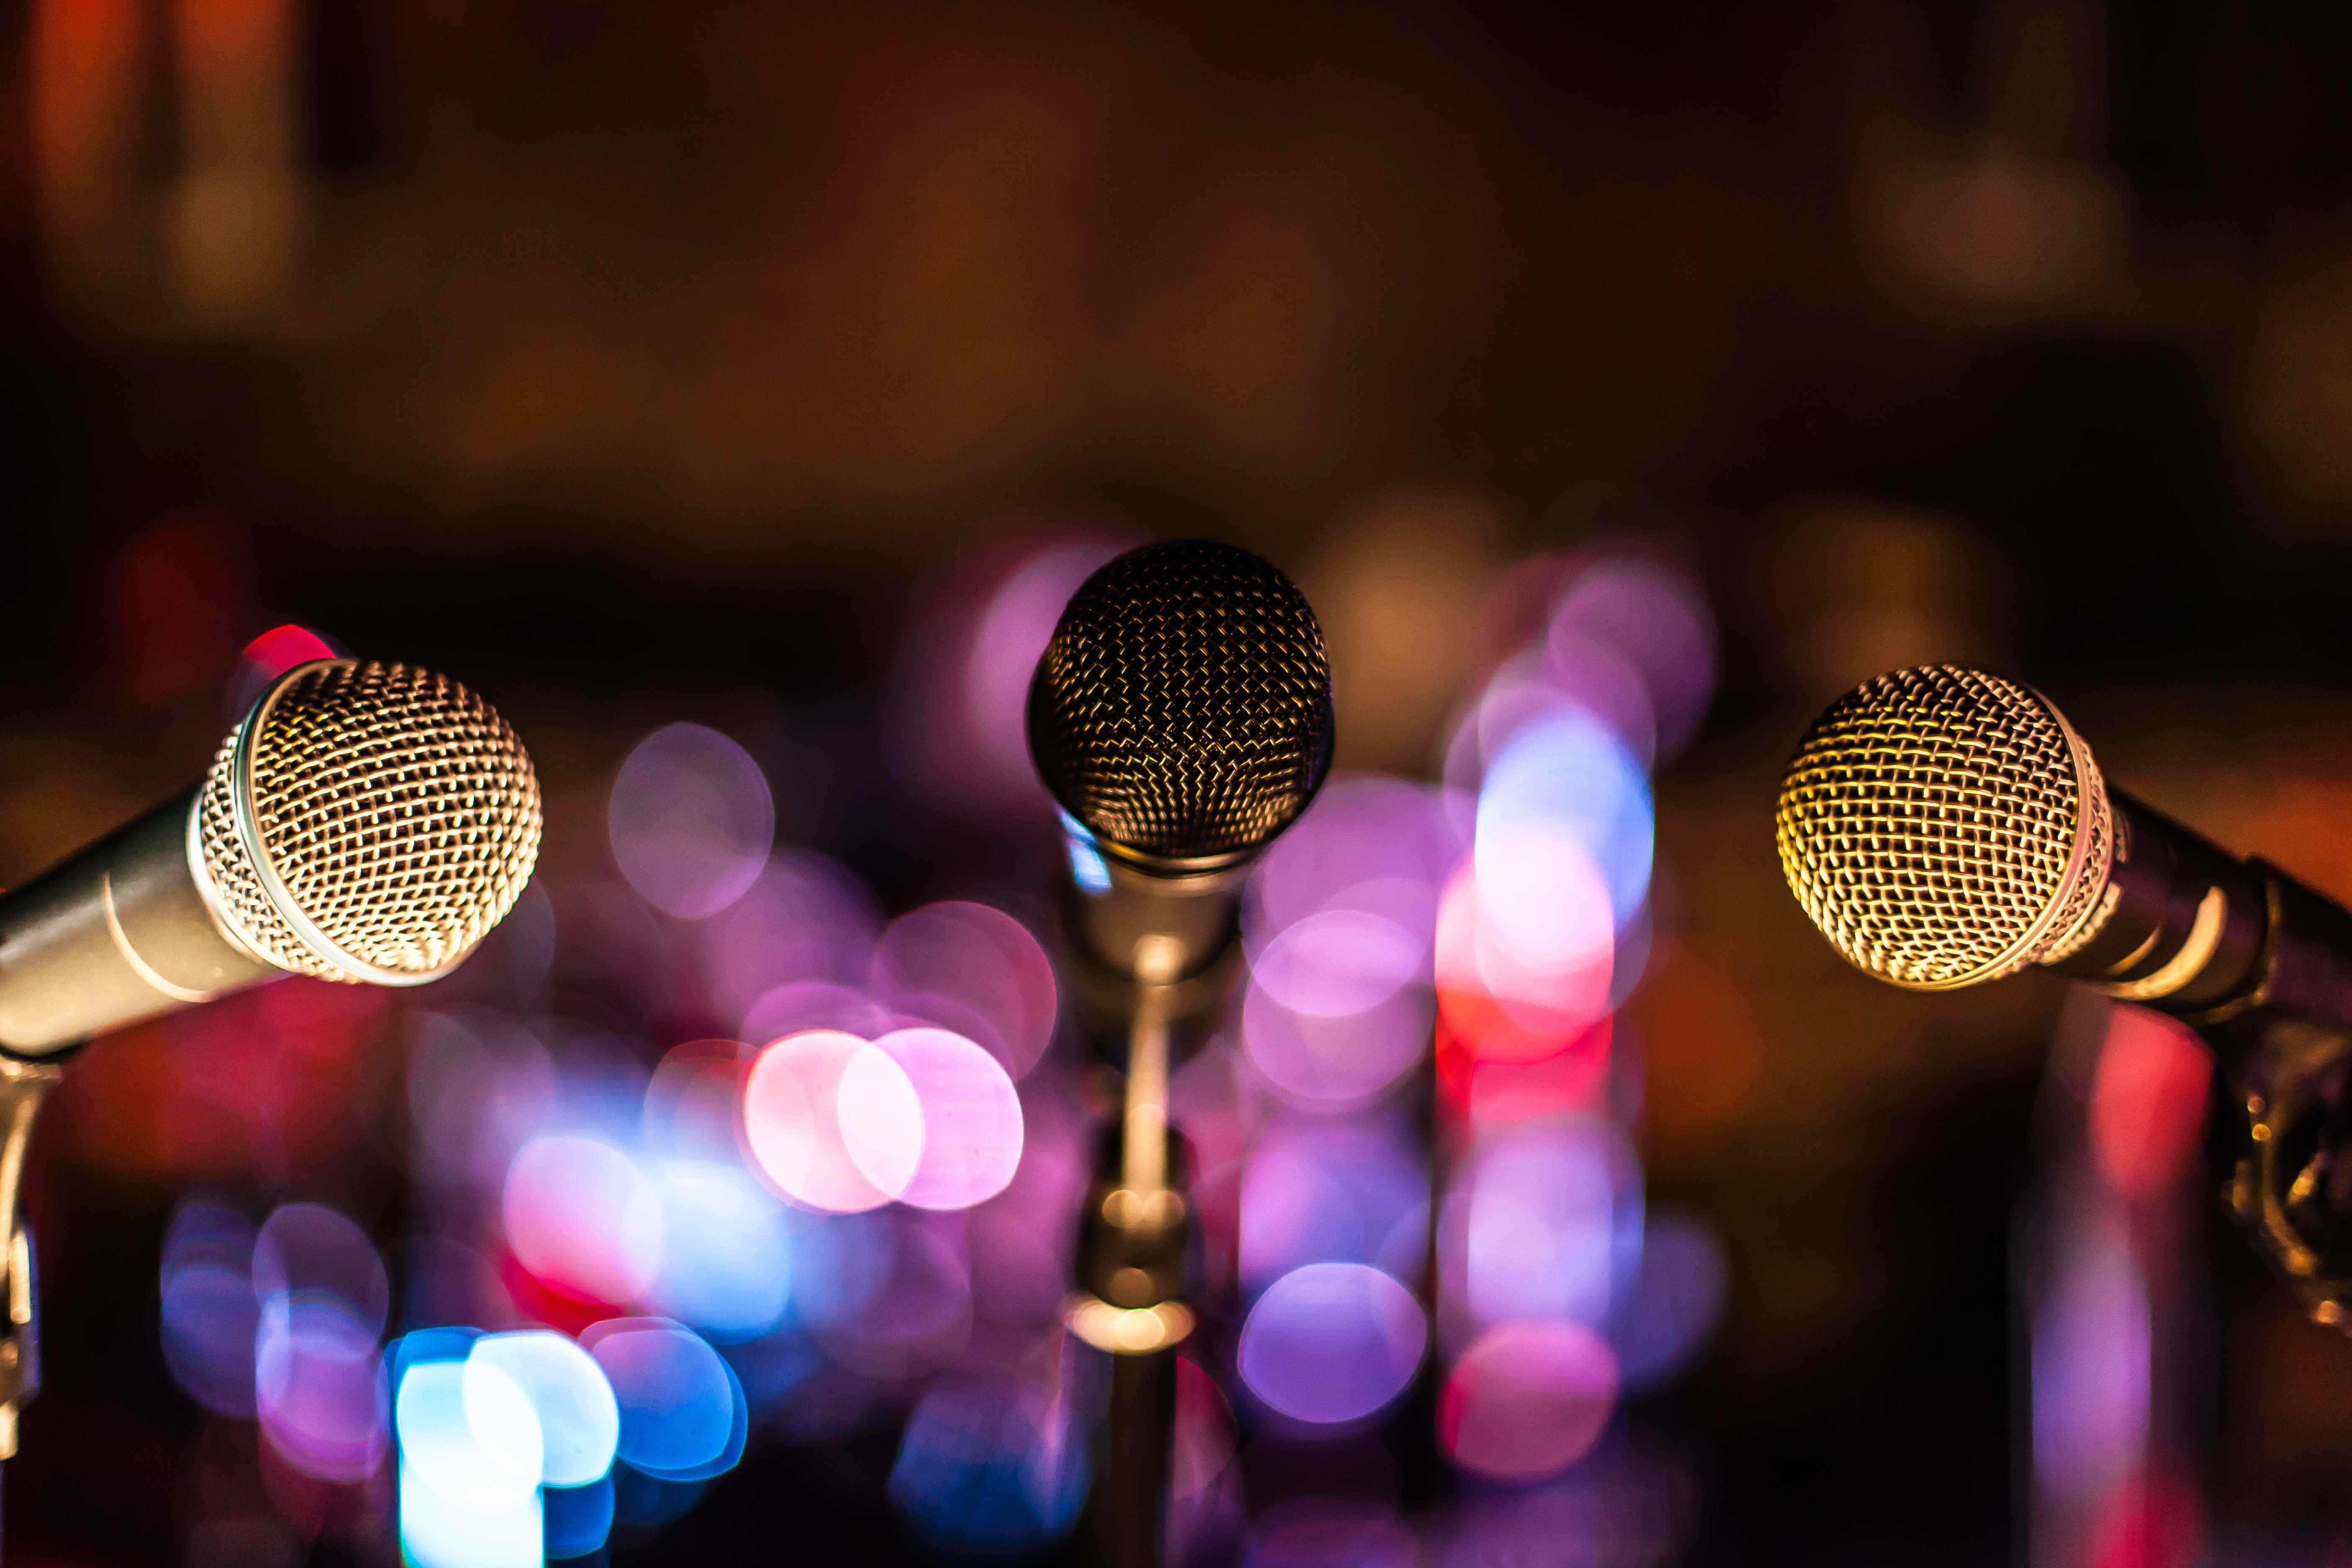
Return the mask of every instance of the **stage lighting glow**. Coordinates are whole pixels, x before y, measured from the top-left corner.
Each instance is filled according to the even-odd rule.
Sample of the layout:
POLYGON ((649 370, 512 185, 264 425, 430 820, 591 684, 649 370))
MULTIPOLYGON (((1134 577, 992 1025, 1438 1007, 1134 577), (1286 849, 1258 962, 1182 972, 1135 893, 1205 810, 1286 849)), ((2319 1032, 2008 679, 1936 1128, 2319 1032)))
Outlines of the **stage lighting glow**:
POLYGON ((1712 1228, 1697 1218, 1654 1212, 1644 1219, 1639 1271, 1612 1316, 1610 1336, 1625 1393, 1639 1394, 1662 1384, 1681 1372, 1706 1345, 1720 1321, 1728 1283, 1727 1266, 1712 1228))
POLYGON ((1055 544, 1028 557, 994 590, 978 620, 964 672, 966 710, 977 761, 1012 792, 1034 787, 1034 773, 1026 741, 1026 704, 1032 675, 1072 595, 1094 572, 1118 553, 1118 546, 1097 539, 1055 544))
POLYGON ((1265 1405, 1294 1420, 1320 1425, 1351 1422, 1369 1416, 1407 1388, 1427 1346, 1427 1325, 1419 1305, 1406 1289, 1380 1269, 1355 1263, 1316 1263, 1296 1270, 1271 1285, 1250 1310, 1241 1331, 1236 1360, 1241 1378, 1265 1405))
POLYGON ((390 1303, 387 1278, 373 1246, 350 1220, 323 1205, 298 1203, 276 1209, 256 1234, 250 1289, 258 1305, 254 1353, 256 1409, 271 1447, 294 1469, 318 1479, 352 1482, 372 1475, 385 1450, 388 1413, 380 1382, 378 1346, 390 1303))
POLYGON ((160 1269, 162 1352, 174 1381, 192 1399, 215 1415, 248 1419, 255 1415, 255 1356, 259 1305, 254 1291, 252 1260, 256 1230, 250 1220, 225 1205, 194 1198, 182 1203, 166 1232, 160 1269))
POLYGON ((1437 889, 1465 847, 1436 791, 1399 779, 1345 775, 1330 782, 1289 831, 1269 847, 1250 876, 1243 910, 1244 945, 1253 961, 1291 927, 1326 910, 1356 910, 1386 920, 1424 943, 1433 923, 1437 889))
POLYGON ((1548 631, 1548 652, 1555 665, 1571 668, 1584 647, 1597 642, 1621 650, 1643 679, 1655 721, 1660 755, 1669 755, 1689 739, 1704 716, 1716 675, 1717 638, 1714 618, 1701 589, 1689 579, 1659 562, 1629 555, 1597 563, 1575 577, 1556 605, 1548 631))
MULTIPOLYGON (((758 998, 782 985, 801 982, 862 984, 879 925, 865 889, 850 872, 825 857, 803 849, 778 849, 745 894, 694 930, 711 1003, 722 1018, 742 1020, 758 998)), ((755 1042, 772 1039, 784 1029, 754 1033, 747 1025, 738 1032, 755 1042)))
POLYGON ((320 1204, 296 1203, 277 1207, 259 1228, 254 1243, 252 1285, 255 1295, 265 1305, 281 1300, 300 1302, 324 1299, 334 1301, 373 1339, 383 1333, 391 1300, 388 1276, 372 1242, 349 1217, 320 1204))
POLYGON ((1607 1345, 1589 1329, 1570 1321, 1523 1321, 1498 1325, 1479 1337, 1459 1358, 1440 1396, 1440 1437, 1459 1466, 1475 1475, 1501 1481, 1528 1482, 1562 1470, 1587 1454, 1608 1426, 1619 1393, 1618 1369, 1607 1345))
POLYGON ((795 1272, 791 1292, 792 1317, 803 1327, 814 1328, 868 1321, 870 1305, 890 1278, 895 1265, 900 1228, 887 1211, 868 1211, 835 1215, 809 1215, 795 1212, 794 1258, 795 1272))
POLYGON ((535 1138, 518 1152, 504 1183, 502 1210, 509 1247, 525 1269, 548 1286, 589 1300, 615 1304, 635 1301, 650 1287, 661 1266, 666 1240, 661 1204, 653 1184, 627 1155, 598 1140, 566 1133, 535 1138))
POLYGON ((649 1304, 719 1343, 753 1340, 776 1329, 785 1318, 793 1268, 789 1224, 779 1204, 736 1163, 676 1161, 656 1166, 653 1177, 662 1208, 666 1241, 662 1263, 648 1295, 649 1304))
POLYGON ((2068 1228, 2051 1251, 2055 1264, 2034 1309, 2031 1342, 2031 1406, 2033 1470, 2042 1486, 2057 1498, 2095 1500, 2125 1481, 2147 1458, 2153 1398, 2154 1319, 2147 1284, 2140 1270, 2128 1215, 2111 1200, 2074 1203, 2068 1228))
POLYGON ((400 1542, 404 1563, 414 1568, 540 1568, 546 1557, 541 1500, 536 1492, 484 1502, 463 1501, 420 1479, 410 1465, 404 1464, 400 1476, 400 1542))
POLYGON ((1570 709, 1535 722, 1514 737, 1497 756, 1479 789, 1474 851, 1483 905, 1519 960, 1541 964, 1541 954, 1556 950, 1545 910, 1521 862, 1531 857, 1558 859, 1557 842, 1574 844, 1588 856, 1609 890, 1617 925, 1629 922, 1647 897, 1654 850, 1653 810, 1646 774, 1617 737, 1589 713, 1570 709))
POLYGON ((796 981, 765 991, 745 1010, 740 1033, 746 1041, 774 1042, 791 1036, 817 1031, 848 1034, 862 1039, 873 1039, 897 1026, 896 1016, 858 987, 825 981, 796 981))
POLYGON ((381 1385, 377 1332, 344 1304, 332 1299, 290 1300, 281 1297, 263 1304, 256 1344, 257 1407, 264 1434, 278 1455, 299 1472, 324 1481, 358 1482, 373 1474, 385 1452, 387 1413, 381 1385))
POLYGON ((473 1436, 485 1448, 520 1460, 537 1448, 537 1479, 551 1488, 578 1488, 604 1478, 617 1452, 619 1413, 614 1392, 599 1365, 577 1342, 548 1331, 521 1331, 484 1336, 473 1342, 465 1363, 462 1391, 467 1422, 473 1436), (530 1419, 526 1423, 512 1407, 510 1394, 522 1395, 530 1419))
MULTIPOLYGON (((960 901, 929 904, 898 919, 885 931, 875 951, 871 983, 881 998, 941 996, 961 1004, 986 1024, 988 1035, 972 1037, 985 1046, 1002 1047, 1002 1059, 1016 1078, 1032 1069, 1050 1045, 1055 1025, 1057 996, 1052 964, 1036 939, 1013 917, 982 904, 960 901)), ((919 1003, 908 1010, 922 1015, 919 1003)))
POLYGON ((544 1043, 510 1020, 478 1007, 415 1016, 408 1058, 407 1096, 416 1178, 436 1187, 501 1183, 516 1151, 554 1117, 557 1095, 555 1073, 544 1043))
POLYGON ((743 1393, 730 1368, 707 1342, 681 1325, 663 1319, 615 1319, 590 1329, 582 1339, 612 1385, 619 1411, 618 1458, 656 1478, 677 1481, 699 1480, 724 1472, 740 1459, 748 1432, 748 1410, 743 1393))
POLYGON ((646 737, 632 751, 614 776, 608 802, 607 820, 614 858, 629 884, 650 903, 680 919, 701 920, 729 907, 750 889, 766 862, 775 832, 773 800, 762 771, 740 744, 715 731, 691 723, 672 723, 646 737))
POLYGON ((1507 942, 1497 934, 1486 890, 1473 867, 1465 866, 1446 889, 1438 917, 1434 956, 1439 1010, 1451 1032, 1483 1059, 1528 1062, 1553 1056, 1606 1015, 1613 964, 1612 915, 1606 890, 1579 850, 1556 836, 1548 836, 1527 864, 1547 868, 1557 880, 1536 896, 1530 871, 1514 869, 1498 876, 1496 892, 1527 918, 1517 942, 1507 942), (1533 950, 1541 962, 1525 963, 1517 953, 1533 950), (1549 952, 1542 945, 1547 931, 1559 942, 1549 952))
POLYGON ((1422 1154, 1396 1130, 1380 1125, 1302 1120, 1268 1128, 1248 1157, 1240 1199, 1238 1256, 1241 1282, 1253 1291, 1305 1265, 1328 1262, 1370 1264, 1402 1279, 1419 1269, 1425 1250, 1427 1178, 1422 1154))
MULTIPOLYGON (((901 1201, 919 1208, 940 1210, 966 1209, 1000 1193, 1012 1181, 1023 1152, 1024 1126, 1020 1098, 1003 1065, 973 1041, 940 1028, 913 1028, 891 1033, 875 1044, 900 1068, 919 1101, 921 1137, 919 1163, 898 1194, 901 1201)), ((886 1116, 894 1113, 887 1101, 869 1114, 886 1116)), ((845 1075, 845 1108, 847 1104, 848 1078, 845 1075)))
POLYGON ((478 1358, 481 1342, 476 1342, 477 1355, 470 1355, 460 1372, 461 1402, 469 1436, 487 1460, 500 1469, 537 1479, 545 1476, 546 1436, 531 1394, 496 1360, 478 1358))
POLYGON ((1328 909, 1307 915, 1267 940, 1251 965, 1253 981, 1275 1000, 1296 1013, 1324 1018, 1360 1014, 1381 1004, 1427 969, 1427 944, 1391 920, 1356 909, 1328 909))
POLYGON ((609 1476, 580 1487, 549 1487, 541 1492, 544 1536, 543 1550, 547 1559, 555 1560, 583 1556, 598 1552, 606 1544, 615 1516, 615 1488, 609 1476))
POLYGON ((1588 1116, 1526 1126, 1496 1136, 1480 1152, 1469 1178, 1461 1230, 1466 1280, 1462 1296, 1476 1323, 1494 1324, 1515 1319, 1565 1319, 1593 1327, 1606 1322, 1620 1280, 1630 1286, 1640 1255, 1642 1217, 1639 1166, 1621 1129, 1601 1118, 1588 1116))
POLYGON ((2115 1190, 2130 1199, 2146 1200, 2166 1192, 2198 1168, 2214 1063, 2211 1049, 2187 1026, 2140 1007, 2113 1006, 2109 1011, 2105 1037, 2093 1074, 2088 1110, 2089 1143, 2095 1164, 2115 1190))
POLYGON ((971 1327, 971 1279, 960 1243, 960 1224, 916 1212, 894 1210, 875 1217, 872 1226, 836 1235, 866 1238, 877 1230, 890 1237, 882 1253, 884 1267, 866 1276, 872 1285, 809 1302, 803 1317, 819 1344, 840 1366, 883 1382, 905 1382, 950 1366, 969 1347, 971 1327), (865 1302, 859 1310, 842 1310, 862 1295, 865 1302))
POLYGON ((821 1029, 786 1037, 767 1047, 755 1060, 745 1086, 744 1114, 748 1145, 761 1173, 789 1197, 821 1212, 847 1213, 877 1207, 898 1197, 913 1179, 922 1158, 924 1126, 920 1099, 903 1068, 872 1043, 850 1035, 821 1029))
POLYGON ((677 1159, 730 1163, 740 1150, 740 1098, 752 1052, 734 1039, 704 1039, 681 1044, 666 1054, 646 1087, 642 1107, 644 1146, 649 1152, 677 1159))
POLYGON ((393 1414, 402 1458, 404 1492, 425 1489, 457 1508, 495 1510, 535 1500, 544 1457, 543 1439, 529 1394, 503 1371, 487 1362, 478 1371, 466 1359, 444 1359, 449 1345, 426 1346, 413 1361, 402 1355, 393 1414))
POLYGON ((1017 1558, 1036 1554, 1065 1535, 1075 1522, 1089 1476, 1086 1442, 1042 1396, 1000 1381, 961 1377, 941 1381, 926 1395, 909 1417, 888 1482, 889 1500, 914 1534, 936 1552, 956 1558, 1017 1558))
POLYGON ((1242 1043, 1249 1061, 1266 1083, 1286 1100, 1317 1110, 1341 1110, 1363 1105, 1380 1097, 1423 1058, 1429 1047, 1433 1003, 1430 994, 1419 987, 1401 988, 1360 1013, 1325 1016, 1296 1013, 1254 983, 1244 994, 1242 1010, 1242 1043))

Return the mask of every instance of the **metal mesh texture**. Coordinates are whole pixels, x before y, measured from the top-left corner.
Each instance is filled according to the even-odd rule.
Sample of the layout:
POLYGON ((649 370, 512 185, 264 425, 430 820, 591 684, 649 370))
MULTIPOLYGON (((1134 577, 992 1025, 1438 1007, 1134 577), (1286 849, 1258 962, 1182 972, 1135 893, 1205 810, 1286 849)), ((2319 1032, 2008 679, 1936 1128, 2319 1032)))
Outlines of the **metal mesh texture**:
POLYGON ((289 970, 337 981, 427 979, 460 961, 514 905, 533 869, 541 829, 541 795, 531 764, 516 734, 482 699, 446 677, 397 664, 338 660, 294 670, 219 752, 203 788, 196 827, 202 856, 224 914, 259 955, 289 970), (295 929, 271 897, 254 859, 263 854, 294 909, 341 953, 320 952, 295 929), (259 844, 248 844, 236 821, 237 749, 249 746, 253 822, 259 844), (356 973, 345 957, 379 973, 356 973))
POLYGON ((1028 727, 1032 751, 1045 782, 1063 808, 1099 839, 1141 857, 1195 861, 1249 851, 1273 838, 1304 809, 1328 772, 1332 744, 1329 675, 1321 629, 1303 594, 1279 570, 1244 550, 1189 540, 1141 547, 1106 564, 1075 594, 1040 661, 1029 697, 1028 727))
POLYGON ((1852 963, 1880 978, 1919 989, 1944 989, 2000 977, 2079 942, 2113 863, 2110 806, 2095 763, 2053 706, 2026 687, 1963 668, 1930 665, 1871 680, 1832 705, 1803 737, 1785 774, 1777 812, 1778 847, 1790 886, 1813 922, 1852 963))

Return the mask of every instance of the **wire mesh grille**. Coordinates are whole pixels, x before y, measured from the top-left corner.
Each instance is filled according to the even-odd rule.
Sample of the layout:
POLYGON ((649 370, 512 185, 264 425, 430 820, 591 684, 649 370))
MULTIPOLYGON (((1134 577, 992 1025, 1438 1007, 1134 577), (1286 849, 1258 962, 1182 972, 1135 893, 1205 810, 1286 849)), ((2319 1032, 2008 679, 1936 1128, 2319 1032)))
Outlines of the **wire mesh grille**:
POLYGON ((1106 564, 1074 595, 1038 667, 1030 695, 1028 723, 1032 750, 1046 785, 1065 809, 1097 837, 1143 856, 1197 860, 1247 851, 1271 839, 1303 810, 1328 770, 1332 740, 1329 678, 1321 628, 1303 595, 1280 571, 1244 550, 1190 540, 1146 546, 1106 564))
POLYGON ((530 760, 510 727, 481 699, 449 678, 401 665, 345 660, 308 666, 289 675, 256 716, 223 746, 206 780, 197 816, 202 856, 226 915, 257 952, 285 968, 331 980, 432 976, 458 961, 512 908, 533 869, 541 829, 541 795, 530 760), (273 900, 254 856, 263 855, 291 904, 341 954, 316 952, 273 900), (248 748, 254 845, 237 824, 238 746, 248 748), (382 973, 353 973, 344 956, 382 973))
POLYGON ((2090 755, 2046 699, 2011 681, 1958 667, 1930 665, 1879 677, 1834 703, 1802 738, 1785 775, 1776 816, 1779 850, 1790 888, 1815 924, 1851 962, 1876 976, 1912 987, 1940 989, 1988 980, 2025 966, 2080 935, 2112 865, 2112 829, 2105 791, 2090 755))

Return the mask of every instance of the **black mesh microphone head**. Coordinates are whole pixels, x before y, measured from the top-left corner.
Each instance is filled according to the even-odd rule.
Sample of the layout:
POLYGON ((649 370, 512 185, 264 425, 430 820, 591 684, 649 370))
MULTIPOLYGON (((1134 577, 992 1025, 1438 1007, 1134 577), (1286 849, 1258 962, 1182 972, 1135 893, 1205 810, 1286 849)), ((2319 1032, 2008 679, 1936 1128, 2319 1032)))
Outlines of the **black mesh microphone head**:
POLYGON ((1149 868, 1177 869, 1236 860, 1263 847, 1300 815, 1328 771, 1333 726, 1328 663, 1320 626, 1302 593, 1280 570, 1244 550, 1212 542, 1183 541, 1143 546, 1110 562, 1084 584, 1068 605, 1037 668, 1027 705, 1030 745, 1041 775, 1060 805, 1109 852, 1149 868))

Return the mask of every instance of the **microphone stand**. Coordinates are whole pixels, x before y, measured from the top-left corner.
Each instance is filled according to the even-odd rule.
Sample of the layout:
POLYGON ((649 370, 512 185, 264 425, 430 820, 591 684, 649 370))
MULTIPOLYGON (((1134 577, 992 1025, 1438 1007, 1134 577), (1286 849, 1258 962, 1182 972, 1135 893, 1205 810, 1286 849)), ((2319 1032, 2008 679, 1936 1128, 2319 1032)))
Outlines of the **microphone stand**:
POLYGON ((1198 1321, 1186 1299, 1191 1226, 1181 1182, 1181 1147, 1171 1130, 1167 1104, 1177 1024, 1213 1005, 1222 993, 1225 964, 1189 977, 1181 975, 1187 945, 1165 935, 1137 942, 1134 981, 1100 998, 1127 1017, 1127 1057, 1118 1120, 1105 1134, 1081 1226, 1076 1294, 1065 1316, 1076 1338, 1108 1358, 1108 1392, 1096 1477, 1079 1528, 1081 1561, 1105 1568, 1159 1568, 1163 1563, 1179 1347, 1198 1321))
POLYGON ((0 1054, 0 1235, 6 1236, 5 1321, 0 1322, 0 1461, 14 1458, 18 1448, 18 1412, 39 1389, 37 1294, 31 1238, 21 1219, 22 1179, 29 1139, 36 1116, 47 1093, 63 1074, 56 1060, 35 1062, 0 1054))
POLYGON ((2254 1243, 2291 1281, 2316 1321, 2352 1331, 2352 913, 2258 858, 2245 863, 2262 885, 2257 944, 2247 984, 2220 1004, 2202 1010, 2170 1009, 2213 1047, 2223 1079, 2239 1098, 2231 1111, 2239 1151, 2223 1193, 2229 1207, 2254 1243))

